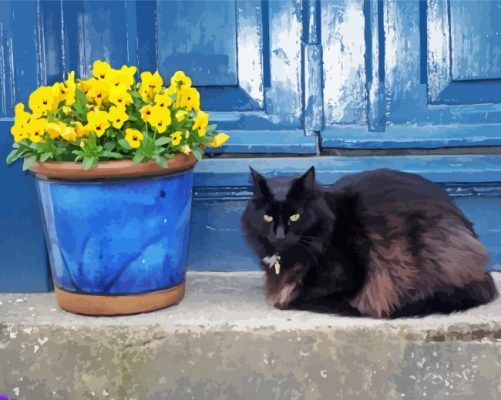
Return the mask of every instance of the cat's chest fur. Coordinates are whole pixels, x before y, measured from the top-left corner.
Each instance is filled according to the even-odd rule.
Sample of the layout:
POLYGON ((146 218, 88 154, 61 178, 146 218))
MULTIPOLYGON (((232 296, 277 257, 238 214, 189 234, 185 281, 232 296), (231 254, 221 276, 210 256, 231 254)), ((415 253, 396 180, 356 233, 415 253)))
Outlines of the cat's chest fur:
POLYGON ((294 262, 288 261, 278 254, 263 257, 261 261, 266 274, 266 282, 265 286, 266 292, 266 300, 268 304, 277 308, 286 308, 300 293, 303 281, 304 267, 300 262, 294 262))

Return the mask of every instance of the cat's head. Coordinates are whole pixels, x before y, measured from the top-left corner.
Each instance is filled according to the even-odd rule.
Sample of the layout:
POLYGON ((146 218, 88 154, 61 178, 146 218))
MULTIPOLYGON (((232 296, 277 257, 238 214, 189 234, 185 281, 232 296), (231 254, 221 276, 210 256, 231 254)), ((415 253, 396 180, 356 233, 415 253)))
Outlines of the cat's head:
POLYGON ((273 252, 281 253, 293 247, 298 248, 307 246, 316 245, 325 239, 331 232, 334 216, 326 203, 323 190, 315 181, 315 170, 312 166, 306 173, 301 176, 290 178, 278 178, 268 179, 251 168, 251 174, 253 183, 254 195, 250 201, 243 215, 243 220, 246 235, 263 244, 267 253, 273 252))

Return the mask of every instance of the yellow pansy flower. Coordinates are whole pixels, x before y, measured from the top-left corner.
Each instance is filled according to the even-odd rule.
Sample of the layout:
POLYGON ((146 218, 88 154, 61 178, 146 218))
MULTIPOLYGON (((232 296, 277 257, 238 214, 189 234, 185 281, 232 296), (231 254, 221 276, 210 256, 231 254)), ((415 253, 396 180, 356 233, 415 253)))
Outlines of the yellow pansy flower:
POLYGON ((208 126, 209 118, 209 114, 203 111, 199 111, 193 121, 193 124, 192 129, 194 130, 198 130, 199 137, 203 137, 206 133, 206 127, 208 126))
POLYGON ((54 102, 56 107, 61 101, 65 101, 66 106, 70 106, 74 104, 76 100, 75 101, 75 96, 76 84, 74 78, 74 71, 68 72, 68 77, 64 83, 60 82, 55 83, 52 87, 54 92, 54 102))
POLYGON ((122 85, 112 86, 109 92, 109 102, 117 106, 122 106, 124 107, 132 103, 133 101, 131 94, 128 92, 126 87, 122 85))
POLYGON ((74 80, 74 71, 71 71, 68 75, 67 80, 63 83, 59 82, 52 85, 54 93, 54 103, 56 107, 61 101, 65 101, 66 106, 70 106, 74 104, 76 100, 75 101, 75 96, 76 84, 74 80))
POLYGON ((189 77, 185 75, 184 71, 176 71, 172 77, 171 78, 171 86, 177 90, 181 89, 185 89, 191 87, 192 82, 190 78, 189 77))
POLYGON ((189 155, 191 152, 191 150, 189 146, 187 145, 183 145, 181 149, 181 152, 187 155, 189 155))
POLYGON ((180 110, 176 112, 175 117, 178 122, 182 122, 185 118, 186 114, 186 111, 180 110))
POLYGON ((162 107, 170 107, 168 106, 172 105, 172 98, 164 91, 163 93, 155 95, 154 101, 155 105, 155 106, 162 107))
POLYGON ((62 122, 52 122, 46 124, 46 131, 52 139, 56 139, 61 136, 64 140, 72 142, 76 140, 77 134, 75 128, 71 126, 69 126, 62 122))
POLYGON ((94 77, 101 80, 105 80, 109 78, 111 73, 112 73, 112 69, 110 65, 106 61, 96 60, 93 64, 92 73, 94 77))
POLYGON ((140 109, 141 117, 144 122, 149 122, 152 114, 153 107, 149 105, 145 105, 147 106, 144 106, 140 109))
POLYGON ((229 138, 230 137, 226 134, 224 133, 220 133, 216 135, 215 135, 211 142, 210 141, 208 145, 211 147, 219 147, 223 145, 229 138))
POLYGON ((174 95, 177 93, 177 89, 176 87, 171 85, 172 86, 167 87, 165 91, 169 96, 174 95))
POLYGON ((111 69, 110 73, 108 78, 112 86, 125 86, 126 88, 130 88, 130 86, 134 84, 134 75, 138 69, 134 66, 130 67, 124 65, 120 70, 111 69))
POLYGON ((43 142, 45 141, 44 137, 45 129, 47 122, 47 120, 42 118, 42 119, 31 120, 27 127, 26 127, 29 138, 32 142, 37 143, 43 142))
POLYGON ((175 104, 176 108, 184 108, 190 110, 200 111, 200 95, 198 91, 194 88, 183 88, 178 91, 176 97, 176 102, 175 104))
POLYGON ((68 76, 65 82, 66 87, 66 91, 65 102, 67 106, 70 106, 74 104, 76 100, 75 96, 76 86, 75 79, 74 77, 75 73, 76 72, 72 71, 68 73, 68 76))
POLYGON ((125 108, 121 107, 113 106, 111 106, 109 110, 109 120, 110 120, 113 127, 120 130, 125 121, 127 121, 129 118, 128 114, 125 112, 125 108))
POLYGON ((98 137, 101 137, 109 127, 110 125, 108 112, 102 111, 90 111, 87 115, 88 123, 89 127, 91 127, 98 137))
POLYGON ((171 123, 171 119, 170 110, 162 107, 155 106, 151 108, 151 115, 148 122, 153 127, 160 133, 164 133, 167 129, 167 128, 171 123))
POLYGON ((148 71, 141 73, 140 78, 141 76, 141 84, 139 90, 139 92, 144 102, 154 98, 156 94, 160 92, 163 84, 163 80, 161 76, 157 70, 154 74, 148 71))
POLYGON ((126 132, 125 139, 128 143, 130 147, 134 148, 138 148, 144 138, 144 136, 139 130, 133 129, 126 129, 126 132))
POLYGON ((97 80, 94 78, 89 78, 91 79, 83 80, 79 81, 77 85, 76 85, 78 89, 82 91, 85 95, 87 95, 89 91, 95 83, 97 80))
POLYGON ((53 110, 57 104, 55 106, 54 97, 54 91, 52 87, 44 86, 39 86, 29 97, 29 106, 35 116, 40 116, 44 114, 49 111, 53 110))
POLYGON ((30 113, 25 111, 25 107, 23 103, 18 103, 15 107, 15 112, 14 123, 12 126, 10 131, 14 138, 14 142, 18 142, 24 139, 28 138, 27 127, 31 120, 32 116, 30 113))
POLYGON ((47 133, 51 138, 56 139, 60 137, 60 133, 63 128, 60 126, 65 124, 58 122, 49 122, 51 123, 47 123, 45 129, 47 133))
POLYGON ((110 86, 109 83, 103 80, 97 80, 93 82, 86 96, 92 101, 99 107, 101 107, 102 103, 108 98, 110 86))
POLYGON ((75 124, 75 128, 76 134, 78 137, 86 137, 92 130, 93 132, 93 127, 90 125, 88 124, 84 125, 80 122, 78 120, 75 124))
POLYGON ((171 139, 171 144, 174 146, 176 146, 180 144, 182 139, 182 135, 180 131, 176 131, 170 135, 171 139))

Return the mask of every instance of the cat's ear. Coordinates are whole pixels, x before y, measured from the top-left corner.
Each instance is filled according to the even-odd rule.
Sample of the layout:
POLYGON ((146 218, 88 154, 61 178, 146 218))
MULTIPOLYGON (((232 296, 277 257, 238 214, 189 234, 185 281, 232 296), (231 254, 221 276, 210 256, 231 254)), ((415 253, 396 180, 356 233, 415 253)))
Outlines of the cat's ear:
POLYGON ((315 169, 312 165, 300 179, 301 180, 303 181, 303 187, 308 190, 313 190, 315 186, 315 169))
POLYGON ((254 187, 254 194, 258 197, 266 198, 270 197, 271 193, 268 186, 266 178, 260 174, 251 167, 249 167, 254 187))
POLYGON ((290 189, 288 195, 290 197, 300 197, 304 192, 312 191, 315 187, 315 168, 312 166, 307 172, 300 177, 295 180, 290 189))

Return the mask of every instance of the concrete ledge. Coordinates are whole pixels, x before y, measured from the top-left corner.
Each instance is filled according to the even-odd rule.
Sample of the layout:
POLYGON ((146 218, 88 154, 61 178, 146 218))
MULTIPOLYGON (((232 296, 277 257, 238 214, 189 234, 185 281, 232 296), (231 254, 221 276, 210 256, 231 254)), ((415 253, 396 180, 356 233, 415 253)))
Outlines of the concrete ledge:
MULTIPOLYGON (((262 293, 262 275, 258 273, 192 273, 188 276, 186 297, 179 305, 162 311, 130 317, 98 318, 78 316, 59 310, 53 294, 0 294, 0 394, 7 394, 19 400, 90 399, 144 400, 155 399, 344 399, 472 399, 485 400, 501 398, 501 301, 466 312, 452 315, 390 321, 359 319, 292 311, 277 311, 266 306, 262 293)), ((501 289, 501 274, 494 275, 501 289)))

